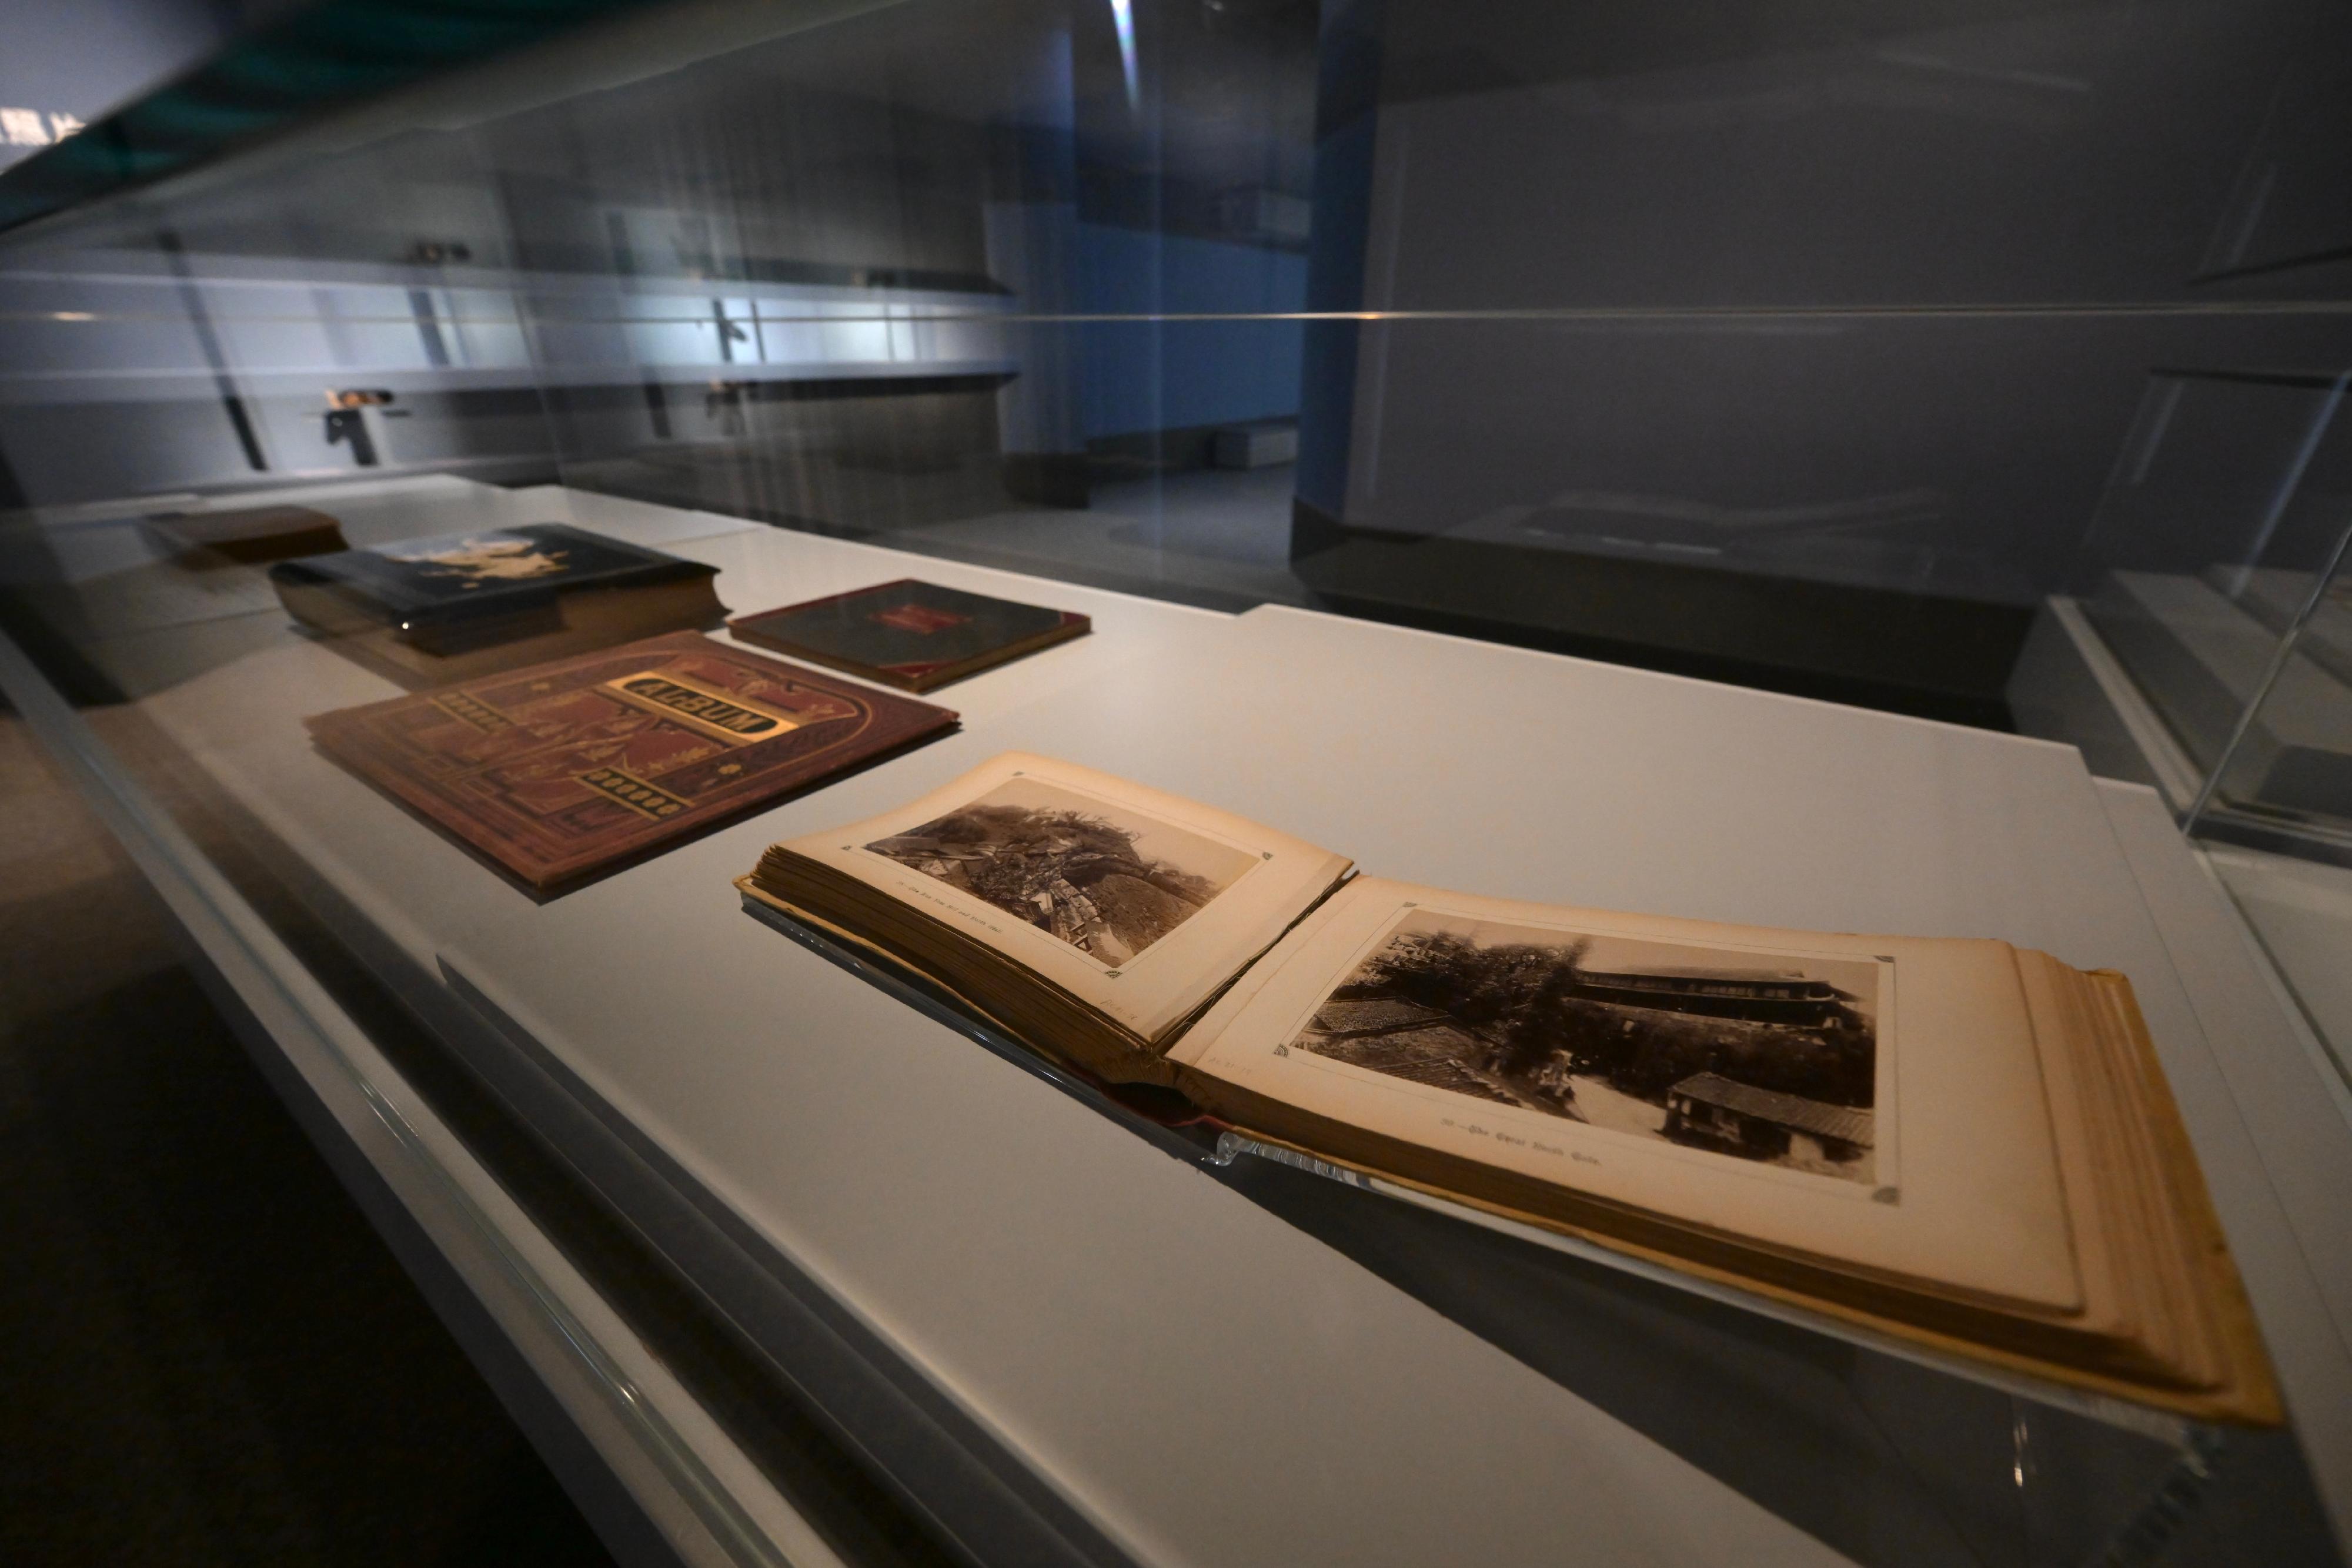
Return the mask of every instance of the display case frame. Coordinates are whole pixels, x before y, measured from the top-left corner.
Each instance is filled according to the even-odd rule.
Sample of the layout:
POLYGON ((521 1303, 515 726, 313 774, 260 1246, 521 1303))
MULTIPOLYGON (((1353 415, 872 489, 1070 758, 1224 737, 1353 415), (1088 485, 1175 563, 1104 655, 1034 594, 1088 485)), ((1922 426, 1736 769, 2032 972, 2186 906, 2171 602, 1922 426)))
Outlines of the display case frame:
POLYGON ((2352 25, 2306 0, 2193 0, 2140 14, 1755 12, 1734 29, 1644 11, 1371 1, 742 0, 323 0, 0 175, 0 690, 125 847, 252 1053, 619 1558, 631 1562, 1169 1563, 1618 1560, 1911 1563, 2352 1561, 2352 1001, 2336 949, 2352 925, 2352 842, 2331 816, 2352 710, 2313 640, 2352 495, 2352 260, 2339 226, 2352 25), (732 884, 767 844, 883 810, 1004 749, 1053 754, 1348 849, 1378 873, 1533 901, 1808 929, 2000 938, 2130 977, 2285 1392, 2285 1427, 2223 1430, 2022 1382, 1419 1197, 1272 1143, 1164 1120, 1036 1058, 928 987, 740 904, 732 884), (553 897, 524 891, 310 747, 302 720, 396 695, 391 678, 291 626, 261 568, 190 559, 165 516, 297 503, 331 512, 353 545, 554 521, 703 562, 738 615, 910 578, 1088 615, 1092 632, 941 690, 963 727, 553 897))
MULTIPOLYGON (((1464 1222, 1252 1160, 1221 1167, 1195 1143, 1146 1138, 1003 1063, 960 1034, 753 923, 715 869, 785 828, 764 818, 551 904, 533 905, 440 842, 386 802, 364 795, 335 798, 266 716, 289 703, 332 701, 383 684, 321 648, 309 647, 265 611, 254 645, 209 674, 130 703, 75 713, 37 668, 12 655, 7 672, 10 694, 51 747, 79 756, 85 787, 140 805, 135 819, 119 806, 110 825, 150 841, 142 868, 166 883, 202 882, 215 891, 204 902, 183 904, 182 922, 235 931, 245 951, 270 946, 292 977, 247 965, 243 983, 266 998, 307 986, 318 1007, 334 1006, 309 967, 340 952, 462 1066, 466 1078, 487 1085, 519 1137, 555 1155, 594 1208, 618 1216, 649 1254, 835 1439, 862 1455, 897 1501, 983 1561, 1047 1550, 1070 1561, 1223 1559, 1379 1552, 1340 1521, 1349 1487, 1255 1514, 1251 1534, 1196 1532, 1213 1490, 1171 1511, 1139 1473, 1112 1483, 1067 1447, 1015 1437, 1063 1407, 1027 1394, 1017 1417, 978 1391, 1003 1374, 986 1370, 992 1356, 1040 1372, 1055 1360, 1136 1372, 1135 1351, 1060 1343, 1018 1350, 1020 1336, 960 1351, 961 1370, 940 1362, 940 1345, 908 1336, 928 1292, 909 1275, 891 1289, 896 1305, 882 1307, 808 1249, 807 1240, 780 1248, 779 1216, 814 1199, 814 1218, 831 1202, 812 1187, 801 1200, 711 1165, 675 1120, 688 1103, 648 1103, 675 1092, 651 1057, 613 1078, 618 1060, 581 1056, 579 998, 564 999, 587 977, 614 965, 593 957, 600 911, 631 907, 627 925, 683 919, 764 1022, 745 1039, 740 1030, 708 1021, 685 1026, 674 1050, 710 1059, 688 1078, 705 1077, 722 1058, 742 1065, 768 1060, 830 1075, 883 1042, 874 1030, 904 1037, 887 1048, 950 1071, 998 1109, 970 1149, 989 1164, 1067 1167, 1060 1178, 1034 1172, 1027 1203, 1067 1207, 1069 1181, 1079 1169, 1096 1173, 1079 1185, 1105 1188, 1073 1211, 1102 1226, 1131 1206, 1207 1228, 1192 1247, 1211 1270, 1237 1266, 1221 1252, 1246 1235, 1246 1276, 1266 1277, 1236 1298, 1230 1288, 1200 1296, 1202 1306, 1249 1300, 1303 1269, 1290 1289, 1339 1290, 1350 1312, 1387 1324, 1367 1343, 1388 1343, 1402 1368, 1433 1355, 1463 1372, 1475 1365, 1490 1398, 1578 1411, 1554 1462, 1571 1462, 1583 1445, 1639 1442, 1648 1501, 1616 1508, 1611 1527, 1628 1546, 1661 1529, 1696 1550, 1702 1539, 1753 1545, 1764 1520, 1801 1560, 1827 1542, 1860 1561, 1892 1548, 1828 1505, 1818 1480, 1775 1479, 1755 1445, 1756 1423, 1809 1417, 1845 1406, 1857 1388, 1906 1389, 1895 1409, 1955 1402, 1980 1423, 1997 1410, 2005 1459, 2014 1458, 2012 1421, 2052 1478, 2110 1441, 2075 1416, 1988 1390, 1990 1406, 1964 1376, 1895 1371, 1906 1364, 1850 1344, 1832 1359, 1848 1370, 1815 1385, 1785 1381, 1840 1343, 1808 1328, 1774 1324, 1735 1305, 1691 1299, 1654 1281, 1611 1284, 1590 1260, 1532 1261, 1532 1244, 1514 1238, 1466 1240, 1464 1222), (1777 1390, 1744 1405, 1739 1440, 1695 1437, 1681 1399, 1610 1384, 1586 1358, 1559 1349, 1595 1322, 1630 1312, 1641 1327, 1614 1330, 1619 1360, 1672 1383, 1743 1364, 1777 1390), (158 756, 191 764, 233 798, 247 826, 202 849, 149 797, 158 756), (215 868, 235 842, 282 859, 247 873, 243 893, 215 868), (124 738, 147 726, 160 727, 168 744, 142 761, 124 738), (1154 1166, 1210 1176, 1209 1184, 1168 1186, 1154 1166), (278 887, 278 912, 256 915, 248 894, 278 887), (408 843, 404 870, 383 859, 375 846, 408 843), (1693 1363, 1663 1347, 1680 1337, 1701 1345, 1693 1363), (311 945, 308 960, 294 958, 289 933, 311 945), (1151 1152, 1140 1167, 1119 1144, 1151 1152)), ((1250 766, 1251 789, 1283 793, 1288 813, 1340 811, 1350 840, 1428 876, 1494 876, 1465 844, 1412 847, 1396 804, 1429 798, 1457 769, 1517 778, 1548 768, 1570 714, 1633 722, 1622 756, 1580 768, 1571 786, 1587 806, 1579 820, 1622 809, 1642 780, 1675 778, 1657 811, 1694 810, 1690 821, 1780 819, 1782 833, 1817 840, 1842 809, 1833 802, 1758 797, 1759 744, 1818 786, 1823 758, 1876 755, 1885 768, 1927 768, 1953 781, 1989 767, 1981 797, 2006 821, 2011 845, 1999 854, 2096 866, 2110 915, 2140 925, 2125 948, 2094 950, 2082 945, 2083 919, 2059 909, 2029 918, 2031 894, 1997 933, 2065 947, 2053 935, 2075 926, 2073 956, 2121 963, 2136 974, 2160 1049, 2244 1270, 2295 1413, 2294 1439, 2228 1435, 2212 1453, 2175 1430, 2123 1465, 2128 1495, 2099 1493, 2100 1538, 2144 1529, 2185 1489, 2221 1519, 2236 1514, 2230 1489, 2242 1484, 2267 1496, 2316 1483, 2309 1504, 2323 1511, 2344 1506, 2338 1477, 2347 1433, 2337 1431, 2330 1379, 2352 1379, 2333 1324, 2342 1302, 2341 1259, 2329 1254, 2328 1171, 2352 1166, 2352 1134, 2339 1087, 2264 978, 2260 960, 2196 852, 2171 825, 2149 790, 2093 781, 2068 748, 1309 613, 1267 609, 1234 618, 946 564, 896 552, 551 489, 501 492, 451 481, 380 481, 445 505, 470 495, 491 516, 520 503, 722 565, 721 592, 745 602, 919 571, 982 591, 1079 605, 1097 618, 1097 636, 1009 667, 963 688, 967 734, 936 758, 901 758, 869 780, 820 791, 791 810, 794 822, 856 815, 876 789, 907 789, 908 768, 933 772, 978 747, 1049 745, 1066 749, 1110 716, 1086 720, 1090 693, 1118 689, 1149 714, 1087 745, 1145 745, 1164 772, 1169 747, 1213 713, 1267 751, 1250 766), (1344 804, 1319 788, 1297 794, 1310 775, 1276 766, 1297 747, 1328 754, 1360 705, 1381 690, 1418 689, 1402 710, 1430 752, 1399 773, 1393 761, 1380 800, 1344 804), (1235 686, 1236 671, 1257 671, 1252 694, 1235 686)), ((1574 832, 1537 852, 1538 862, 1581 866, 1582 891, 1622 906, 1681 904, 1697 886, 1685 859, 1630 848, 1604 862, 1574 832)), ((1785 902, 1768 863, 1751 864, 1706 897, 1780 900, 1777 914, 1820 924, 1884 925, 1895 916, 1870 900, 1896 898, 1884 875, 1833 878, 1785 902)), ((1985 1432, 1940 1454, 1914 1452, 1912 1479, 1898 1485, 1882 1476, 1875 1493, 1898 1515, 1990 1458, 1985 1432)), ((743 1388, 716 1395, 706 1366, 669 1416, 673 1430, 720 1434, 741 1416, 743 1388)), ((1974 885, 2000 903, 1998 876, 1990 884, 1946 826, 1934 837, 1947 846, 1910 867, 1914 877, 1950 890, 1974 885)), ((1210 1441, 1252 1418, 1238 1389, 1202 1407, 1195 1394, 1162 1412, 1165 1420, 1210 1441)), ((835 1180, 894 1186, 913 1174, 887 1156, 814 1166, 838 1173, 835 1180)), ((1053 1263, 1067 1287, 1114 1288, 1133 1261, 1104 1270, 1085 1261, 1090 1243, 1053 1263)), ((1218 1383, 1244 1342, 1211 1335, 1194 1354, 1195 1381, 1218 1383)), ((1484 1537, 1505 1556, 1523 1549, 1541 1508, 1507 1525, 1489 1515, 1484 1537)), ((914 1104, 908 1085, 866 1102, 869 1135, 914 1104)), ((1033 1218, 1002 1236, 1033 1269, 1050 1254, 1026 1250, 1045 1243, 1033 1218)), ((639 1330, 653 1364, 677 1353, 678 1323, 639 1330)), ((696 1116, 725 1104, 754 1104, 773 1092, 733 1086, 696 1116)), ((2020 1493, 2028 1512, 2057 1508, 2059 1492, 2028 1486, 2020 1493)), ((951 1201, 930 1176, 908 1190, 919 1206, 951 1201)), ((685 980, 670 982, 680 1018, 702 1007, 685 980)), ((1942 807, 1873 807, 1922 825, 1942 807)), ((1340 1433, 1287 1433, 1286 1443, 1348 1441, 1340 1433)), ((934 1255, 929 1268, 936 1288, 961 1276, 934 1255)), ((2064 1532, 2042 1524, 2036 1551, 2059 1549, 2064 1532)), ((981 1232, 1013 1222, 992 1199, 981 1232)), ((1396 1427, 1386 1439, 1418 1446, 1433 1438, 1396 1427)), ((217 826, 218 804, 176 808, 217 826)), ((741 1463, 773 1472, 773 1452, 761 1449, 741 1463)), ((2063 872, 2045 870, 2042 894, 2067 884, 2063 872)), ((1170 777, 1169 787, 1201 789, 1204 779, 1170 777)), ((679 1497, 677 1477, 651 1484, 679 1497)), ((349 1123, 322 1134, 351 1141, 349 1123)))

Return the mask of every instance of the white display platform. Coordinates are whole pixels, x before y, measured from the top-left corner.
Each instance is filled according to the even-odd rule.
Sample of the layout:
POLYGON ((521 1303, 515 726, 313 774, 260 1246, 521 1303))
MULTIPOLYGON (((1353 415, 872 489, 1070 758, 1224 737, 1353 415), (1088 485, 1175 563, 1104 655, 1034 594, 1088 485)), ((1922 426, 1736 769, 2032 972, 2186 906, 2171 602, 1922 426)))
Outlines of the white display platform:
POLYGON ((2347 1072, 2352 1072, 2352 973, 2344 957, 2352 951, 2352 867, 2306 860, 2232 845, 2208 847, 2206 856, 2267 951, 2289 981, 2319 1035, 2330 1044, 2347 1072))
POLYGON ((2318 1207, 2352 1144, 2301 1054, 2284 1054, 2241 933, 2167 820, 2094 783, 2070 747, 1274 607, 1232 617, 718 518, 706 537, 666 509, 604 504, 580 522, 719 564, 720 598, 740 613, 906 575, 1089 612, 1096 633, 936 695, 965 716, 963 731, 543 905, 309 749, 299 716, 394 695, 388 683, 290 633, 142 703, 145 714, 422 971, 445 964, 1129 1555, 1165 1563, 1631 1561, 1841 1562, 1821 1542, 1225 1187, 743 915, 731 883, 770 841, 879 811, 1009 747, 1052 753, 1246 814, 1354 856, 1367 871, 1505 896, 1794 926, 2000 937, 2131 974, 2182 1101, 2339 1536, 2352 1521, 2352 1363, 2345 1245, 2318 1207), (2295 1192, 2273 1162, 2291 1154, 2314 1190, 2295 1192))

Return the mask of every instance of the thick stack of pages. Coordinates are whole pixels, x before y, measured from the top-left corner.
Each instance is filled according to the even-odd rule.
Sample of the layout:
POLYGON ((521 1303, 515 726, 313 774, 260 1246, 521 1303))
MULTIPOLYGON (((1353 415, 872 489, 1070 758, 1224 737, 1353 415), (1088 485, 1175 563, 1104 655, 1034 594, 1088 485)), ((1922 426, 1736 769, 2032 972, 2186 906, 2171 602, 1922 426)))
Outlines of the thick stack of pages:
POLYGON ((726 613, 713 589, 717 568, 560 524, 535 525, 410 540, 279 563, 268 574, 289 615, 366 667, 411 687, 470 679, 658 633, 714 626, 726 613))
POLYGON ((1069 764, 1014 753, 882 817, 772 847, 740 885, 754 913, 771 911, 902 969, 1033 1051, 1113 1082, 1164 1084, 1250 1134, 1414 1188, 2006 1370, 2206 1418, 2273 1424, 2281 1412, 2261 1340, 2126 980, 1995 941, 1817 934, 1517 903, 1353 875, 1348 860, 1232 815, 1069 764))

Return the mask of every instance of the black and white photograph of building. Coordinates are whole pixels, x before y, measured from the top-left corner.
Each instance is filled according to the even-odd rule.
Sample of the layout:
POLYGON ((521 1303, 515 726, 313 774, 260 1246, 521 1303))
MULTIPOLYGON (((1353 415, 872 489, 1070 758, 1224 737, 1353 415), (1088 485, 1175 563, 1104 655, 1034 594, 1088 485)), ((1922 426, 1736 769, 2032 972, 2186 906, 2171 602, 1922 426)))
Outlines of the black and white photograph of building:
POLYGON ((953 812, 864 847, 951 885, 1064 941, 1110 968, 1129 962, 1207 905, 1255 862, 1256 856, 1164 821, 1026 777, 1015 777, 953 812))
POLYGON ((1293 1048, 1455 1093, 1734 1157, 1871 1184, 1876 1172, 1877 966, 1865 960, 1738 952, 1680 944, 1500 925, 1415 909, 1322 1002, 1293 1048))

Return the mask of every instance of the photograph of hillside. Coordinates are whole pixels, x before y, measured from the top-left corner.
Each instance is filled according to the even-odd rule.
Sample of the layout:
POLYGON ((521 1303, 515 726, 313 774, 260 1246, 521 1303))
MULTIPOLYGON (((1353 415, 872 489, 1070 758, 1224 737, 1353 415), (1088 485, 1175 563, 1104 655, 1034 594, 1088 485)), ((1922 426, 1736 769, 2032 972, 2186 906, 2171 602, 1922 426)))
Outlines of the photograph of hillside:
POLYGON ((1126 964, 1199 912, 1255 862, 1255 856, 1170 822, 1027 778, 1015 777, 950 813, 864 847, 951 885, 1064 941, 1112 969, 1126 964))
POLYGON ((1711 1153, 1869 1183, 1876 1178, 1877 967, 1866 961, 1731 952, 1677 944, 1497 925, 1414 910, 1320 1005, 1293 1047, 1420 1084, 1711 1153))

